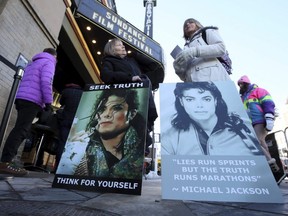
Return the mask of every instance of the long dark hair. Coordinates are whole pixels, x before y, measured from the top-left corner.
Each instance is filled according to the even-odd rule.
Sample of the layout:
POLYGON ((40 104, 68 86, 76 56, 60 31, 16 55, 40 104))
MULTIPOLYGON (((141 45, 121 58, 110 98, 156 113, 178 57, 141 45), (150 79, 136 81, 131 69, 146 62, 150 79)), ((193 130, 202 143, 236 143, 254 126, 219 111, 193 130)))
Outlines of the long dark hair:
POLYGON ((215 114, 217 115, 218 119, 221 119, 221 122, 225 123, 225 122, 229 121, 229 117, 228 110, 226 103, 223 99, 221 93, 217 87, 213 82, 189 82, 185 83, 178 83, 176 84, 176 88, 174 89, 175 101, 175 105, 176 113, 173 118, 171 122, 172 126, 176 128, 182 130, 188 130, 191 123, 195 125, 197 123, 196 122, 192 120, 186 112, 184 108, 181 104, 180 100, 183 96, 183 92, 186 90, 193 89, 198 89, 200 93, 201 92, 209 91, 212 95, 216 101, 216 105, 215 114))
POLYGON ((183 95, 184 90, 194 89, 198 89, 200 93, 202 92, 209 91, 216 101, 215 113, 218 118, 217 124, 219 128, 228 128, 229 130, 234 132, 241 137, 243 141, 250 150, 256 155, 261 154, 260 146, 258 141, 253 135, 251 130, 247 126, 239 115, 235 113, 229 113, 227 105, 223 98, 221 93, 217 87, 213 82, 192 82, 188 83, 177 83, 174 90, 176 115, 175 113, 171 122, 172 126, 179 130, 183 130, 185 131, 189 129, 190 124, 199 125, 193 120, 192 120, 186 112, 183 106, 181 105, 180 100, 183 95), (252 145, 244 141, 250 138, 254 145, 252 145))
MULTIPOLYGON (((128 105, 128 112, 135 109, 138 110, 138 111, 135 117, 130 121, 130 125, 134 127, 137 132, 139 136, 143 134, 143 131, 146 126, 146 122, 144 118, 140 112, 139 114, 139 102, 138 93, 136 90, 128 89, 120 89, 122 90, 116 89, 111 89, 108 91, 103 91, 100 95, 96 101, 94 106, 95 108, 93 111, 89 121, 86 127, 86 130, 90 130, 95 128, 98 122, 96 118, 97 113, 98 113, 100 108, 103 108, 100 106, 105 105, 105 104, 110 96, 116 96, 124 99, 125 101, 128 105)), ((97 133, 96 129, 93 133, 97 133)))

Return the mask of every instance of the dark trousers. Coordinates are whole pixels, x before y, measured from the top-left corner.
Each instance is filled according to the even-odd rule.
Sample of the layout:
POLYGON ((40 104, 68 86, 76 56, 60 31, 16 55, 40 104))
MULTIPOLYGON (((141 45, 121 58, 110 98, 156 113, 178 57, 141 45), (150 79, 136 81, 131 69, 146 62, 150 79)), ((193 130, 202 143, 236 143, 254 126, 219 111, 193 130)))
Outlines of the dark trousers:
POLYGON ((56 158, 56 170, 58 166, 60 160, 66 143, 71 127, 72 122, 68 122, 64 120, 59 122, 59 140, 57 149, 56 158))
POLYGON ((7 138, 6 142, 3 149, 1 161, 4 162, 11 162, 13 159, 17 154, 18 149, 21 144, 27 136, 29 131, 30 131, 33 120, 42 109, 40 106, 32 102, 24 100, 18 99, 17 98, 15 102, 17 113, 18 111, 16 122, 14 127, 7 138))

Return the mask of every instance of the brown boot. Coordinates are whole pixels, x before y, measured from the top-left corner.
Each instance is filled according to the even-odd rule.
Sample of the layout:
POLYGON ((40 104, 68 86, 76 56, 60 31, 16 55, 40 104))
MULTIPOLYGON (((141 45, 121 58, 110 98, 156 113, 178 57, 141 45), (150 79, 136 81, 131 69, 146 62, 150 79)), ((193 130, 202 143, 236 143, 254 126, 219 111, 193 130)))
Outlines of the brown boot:
POLYGON ((28 174, 28 171, 25 169, 17 167, 12 162, 8 163, 10 162, 0 162, 0 174, 10 174, 16 177, 19 177, 24 176, 28 174))

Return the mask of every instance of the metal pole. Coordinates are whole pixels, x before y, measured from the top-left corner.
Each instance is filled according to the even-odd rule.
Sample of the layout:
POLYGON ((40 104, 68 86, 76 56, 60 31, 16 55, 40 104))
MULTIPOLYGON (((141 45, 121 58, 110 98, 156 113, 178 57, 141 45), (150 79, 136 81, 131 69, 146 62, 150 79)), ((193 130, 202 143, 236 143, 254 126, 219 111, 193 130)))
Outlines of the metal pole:
POLYGON ((288 141, 287 137, 286 132, 288 128, 287 126, 284 130, 284 135, 286 143, 286 147, 288 147, 288 141))
MULTIPOLYGON (((151 163, 151 170, 154 171, 155 171, 155 166, 154 162, 155 164, 154 157, 154 150, 155 136, 154 125, 152 128, 152 149, 151 153, 152 157, 150 158, 152 158, 151 163)), ((154 100, 155 95, 155 91, 152 91, 153 99, 154 100)))
MULTIPOLYGON (((146 8, 145 15, 144 29, 144 33, 150 37, 153 38, 153 7, 156 6, 156 1, 158 0, 144 0, 143 3, 146 8)), ((152 149, 151 153, 152 157, 151 164, 151 170, 154 171, 155 171, 154 149, 155 137, 154 127, 153 125, 152 132, 152 149)), ((153 90, 153 101, 154 99, 155 93, 153 90)))
POLYGON ((9 121, 11 115, 12 109, 15 99, 16 93, 18 89, 19 84, 24 74, 24 70, 20 65, 17 69, 16 73, 14 76, 14 81, 12 85, 12 89, 11 89, 10 93, 6 106, 1 123, 0 130, 0 144, 2 145, 5 133, 6 133, 7 125, 9 121))

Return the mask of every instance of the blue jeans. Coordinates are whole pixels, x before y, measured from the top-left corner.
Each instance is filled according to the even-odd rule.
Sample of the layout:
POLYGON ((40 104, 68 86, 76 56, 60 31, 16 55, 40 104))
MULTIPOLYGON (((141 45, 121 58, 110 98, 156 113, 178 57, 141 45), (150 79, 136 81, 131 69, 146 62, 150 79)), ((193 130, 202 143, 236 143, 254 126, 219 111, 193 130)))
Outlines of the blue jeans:
POLYGON ((6 141, 3 149, 1 161, 4 162, 11 162, 17 154, 18 149, 21 144, 27 137, 29 131, 30 131, 33 120, 42 109, 40 106, 32 102, 25 100, 20 99, 16 99, 15 103, 17 112, 18 112, 16 122, 14 127, 11 131, 6 141))

